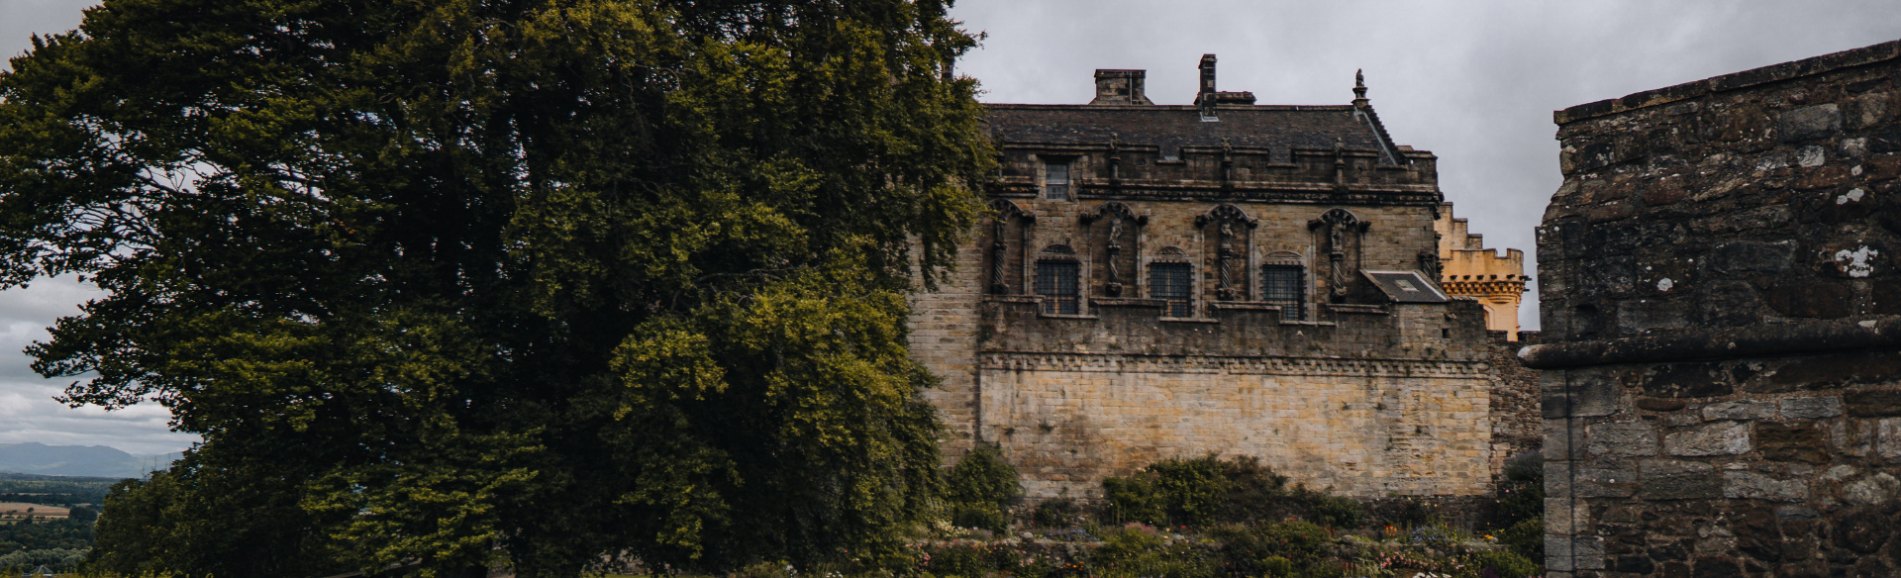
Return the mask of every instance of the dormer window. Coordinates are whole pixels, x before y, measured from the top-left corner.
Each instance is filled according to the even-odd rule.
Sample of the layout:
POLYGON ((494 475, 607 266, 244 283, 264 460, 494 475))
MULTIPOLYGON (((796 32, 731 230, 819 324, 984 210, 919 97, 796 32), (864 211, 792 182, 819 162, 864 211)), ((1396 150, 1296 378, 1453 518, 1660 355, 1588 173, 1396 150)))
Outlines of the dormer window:
POLYGON ((1051 160, 1045 162, 1044 188, 1045 198, 1052 200, 1070 200, 1070 162, 1066 160, 1051 160))

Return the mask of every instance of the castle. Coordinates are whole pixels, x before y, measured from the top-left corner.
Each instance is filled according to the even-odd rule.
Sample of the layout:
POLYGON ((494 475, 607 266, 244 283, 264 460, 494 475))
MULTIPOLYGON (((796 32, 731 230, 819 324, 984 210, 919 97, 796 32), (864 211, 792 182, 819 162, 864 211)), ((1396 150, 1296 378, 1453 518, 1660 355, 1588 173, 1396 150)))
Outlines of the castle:
POLYGON ((1443 203, 1433 154, 1392 141, 1357 77, 1350 104, 1318 106, 1257 105, 1253 93, 1216 90, 1216 57, 1204 55, 1193 105, 1157 105, 1146 96, 1142 70, 1097 70, 1095 99, 1082 105, 988 104, 988 127, 1001 154, 999 171, 986 190, 990 213, 961 249, 953 279, 913 298, 912 354, 943 380, 927 394, 947 423, 953 456, 977 443, 996 444, 1021 473, 1030 497, 1089 495, 1104 476, 1119 475, 1161 459, 1209 454, 1252 456, 1309 487, 1355 496, 1481 494, 1510 446, 1494 441, 1498 359, 1479 301, 1451 297, 1440 287, 1442 250, 1435 228, 1443 203))

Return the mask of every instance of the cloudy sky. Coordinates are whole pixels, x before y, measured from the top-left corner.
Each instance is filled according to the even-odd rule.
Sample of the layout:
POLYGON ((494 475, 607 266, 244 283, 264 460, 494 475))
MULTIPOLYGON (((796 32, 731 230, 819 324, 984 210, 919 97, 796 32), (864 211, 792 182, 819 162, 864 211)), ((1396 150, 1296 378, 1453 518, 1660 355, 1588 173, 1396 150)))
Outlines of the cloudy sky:
MULTIPOLYGON (((1395 1, 1331 0, 1301 3, 1240 0, 1181 2, 1118 0, 962 0, 953 14, 988 37, 960 68, 983 82, 987 102, 1082 103, 1092 97, 1095 68, 1147 68, 1147 93, 1159 104, 1189 104, 1195 91, 1194 66, 1202 53, 1218 53, 1220 89, 1253 91, 1263 104, 1345 104, 1356 68, 1365 70, 1373 103, 1396 141, 1436 152, 1445 195, 1492 247, 1533 248, 1532 230, 1559 178, 1551 112, 1556 109, 1716 75, 1901 38, 1901 13, 1892 0, 1803 0, 1744 2, 1709 0, 1595 0, 1590 2, 1534 0, 1395 1)), ((163 409, 142 406, 116 412, 68 409, 50 399, 63 384, 34 376, 19 348, 44 336, 43 327, 87 297, 84 287, 56 280, 0 293, 0 442, 104 444, 143 454, 183 449, 193 438, 166 431, 163 409)), ((0 0, 0 54, 10 57, 27 50, 29 33, 70 30, 89 0, 0 0)), ((1521 321, 1536 328, 1535 295, 1530 295, 1521 321)))

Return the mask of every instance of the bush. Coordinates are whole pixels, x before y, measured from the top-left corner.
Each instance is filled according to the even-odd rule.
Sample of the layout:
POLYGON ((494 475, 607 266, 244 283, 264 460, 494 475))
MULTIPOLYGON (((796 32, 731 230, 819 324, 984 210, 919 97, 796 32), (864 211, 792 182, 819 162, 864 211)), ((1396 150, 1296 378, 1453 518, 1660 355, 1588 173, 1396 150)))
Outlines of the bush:
POLYGON ((1544 493, 1542 456, 1537 452, 1522 452, 1508 460, 1502 472, 1502 480, 1494 487, 1495 509, 1493 527, 1508 528, 1524 520, 1542 516, 1544 493))
POLYGON ((1535 561, 1542 561, 1544 557, 1543 547, 1544 543, 1544 529, 1542 517, 1535 517, 1523 520, 1516 524, 1499 532, 1497 536, 1499 543, 1520 556, 1535 561))
POLYGON ((1109 520, 1113 522, 1135 521, 1166 526, 1199 525, 1220 522, 1275 521, 1292 516, 1338 526, 1358 526, 1363 518, 1363 508, 1355 500, 1329 496, 1297 486, 1289 489, 1286 479, 1249 456, 1223 460, 1212 455, 1199 458, 1167 460, 1153 464, 1131 476, 1104 479, 1104 490, 1109 520))
POLYGON ((1253 526, 1233 525, 1215 529, 1212 533, 1222 544, 1220 551, 1223 566, 1229 575, 1304 576, 1324 573, 1336 557, 1332 533, 1327 529, 1306 521, 1292 520, 1287 522, 1253 526))
POLYGON ((1482 577, 1513 578, 1530 578, 1542 574, 1542 568, 1537 564, 1514 552, 1503 550, 1485 550, 1471 553, 1466 565, 1482 577))
POLYGON ((1032 521, 1036 526, 1046 528, 1063 528, 1075 526, 1081 521, 1082 507, 1072 500, 1065 498, 1055 498, 1038 503, 1032 514, 1032 521))
POLYGON ((953 524, 965 527, 984 529, 1000 533, 1007 530, 1009 509, 1021 499, 1022 493, 1017 471, 1003 457, 999 447, 980 444, 960 460, 945 476, 947 507, 953 524))
POLYGON ((955 503, 950 506, 950 518, 953 525, 964 528, 987 530, 1000 535, 1008 531, 1009 517, 994 504, 986 503, 955 503))
POLYGON ((1376 523, 1409 530, 1414 528, 1442 523, 1444 518, 1435 506, 1418 497, 1404 496, 1377 500, 1372 509, 1372 516, 1376 523))
POLYGON ((1177 537, 1164 535, 1153 528, 1137 523, 1109 532, 1092 557, 1091 565, 1098 571, 1097 575, 1110 577, 1175 578, 1212 578, 1220 574, 1211 551, 1202 545, 1177 537))

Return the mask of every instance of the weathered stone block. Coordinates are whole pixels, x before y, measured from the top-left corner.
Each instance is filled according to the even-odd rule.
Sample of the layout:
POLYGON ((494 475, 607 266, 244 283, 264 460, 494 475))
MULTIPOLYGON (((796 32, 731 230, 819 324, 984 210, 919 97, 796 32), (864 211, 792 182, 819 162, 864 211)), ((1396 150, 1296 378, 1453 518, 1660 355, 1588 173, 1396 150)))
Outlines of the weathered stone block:
POLYGON ((1844 393, 1843 400, 1846 411, 1850 416, 1863 417, 1901 416, 1901 390, 1861 390, 1844 393))
POLYGON ((1760 499, 1776 501, 1797 502, 1809 499, 1809 489, 1805 480, 1795 479, 1782 480, 1760 473, 1748 471, 1726 471, 1722 473, 1724 497, 1734 499, 1760 499))
POLYGON ((1668 460, 1651 460, 1640 464, 1641 491, 1645 499, 1660 500, 1714 499, 1723 496, 1722 479, 1714 474, 1714 468, 1707 464, 1696 462, 1668 460))
POLYGON ((1671 455, 1682 456, 1699 456, 1732 455, 1745 453, 1751 450, 1750 429, 1748 423, 1734 422, 1721 422, 1692 427, 1666 434, 1664 441, 1665 452, 1671 455))
POLYGON ((1775 416, 1775 404, 1768 402, 1749 400, 1737 400, 1712 403, 1703 407, 1701 411, 1704 420, 1752 420, 1769 418, 1775 416))
POLYGON ((1842 485, 1841 496, 1844 501, 1853 504, 1876 506, 1893 502, 1901 491, 1901 480, 1886 472, 1875 472, 1842 485))
POLYGON ((1809 280, 1805 281, 1794 281, 1782 280, 1760 291, 1763 301, 1777 313, 1787 317, 1829 319, 1845 317, 1854 312, 1854 290, 1845 283, 1809 280))
POLYGON ((1547 419, 1560 419, 1566 417, 1597 417, 1613 415, 1619 410, 1619 398, 1617 384, 1608 375, 1598 374, 1574 375, 1568 390, 1562 387, 1555 388, 1547 386, 1541 389, 1543 416, 1547 419))
POLYGON ((1645 422, 1625 422, 1621 423, 1604 423, 1592 424, 1588 429, 1587 451, 1594 455, 1635 456, 1651 456, 1657 453, 1657 433, 1656 428, 1645 422))
POLYGON ((1765 242, 1754 241, 1733 241, 1718 245, 1710 261, 1711 273, 1721 276, 1749 273, 1777 273, 1792 268, 1794 261, 1795 243, 1791 241, 1765 242))
POLYGON ((1888 418, 1878 420, 1872 425, 1875 430, 1874 450, 1877 456, 1890 460, 1901 460, 1901 418, 1888 418))
POLYGON ((1579 468, 1574 484, 1576 495, 1580 498, 1625 497, 1632 496, 1639 488, 1639 477, 1636 469, 1624 468, 1579 468))
POLYGON ((1642 387, 1645 394, 1658 397, 1678 397, 1685 398, 1708 397, 1728 395, 1733 392, 1733 387, 1720 375, 1712 373, 1712 369, 1708 364, 1698 363, 1683 363, 1679 364, 1664 364, 1654 367, 1644 375, 1642 387))
POLYGON ((1828 418, 1842 415, 1842 407, 1841 398, 1832 396, 1817 397, 1786 398, 1779 401, 1780 414, 1785 419, 1808 420, 1828 418))
POLYGON ((1837 104, 1830 103, 1785 111, 1779 115, 1777 122, 1779 136, 1784 142, 1802 141, 1827 137, 1840 131, 1842 124, 1840 108, 1837 104))
POLYGON ((1662 398, 1640 397, 1634 402, 1637 408, 1649 411, 1664 412, 1674 412, 1683 409, 1687 405, 1683 400, 1662 398))
POLYGON ((1754 443, 1765 459, 1777 461, 1794 461, 1810 463, 1822 463, 1828 461, 1827 441, 1823 430, 1811 425, 1789 425, 1772 422, 1755 423, 1754 443))

